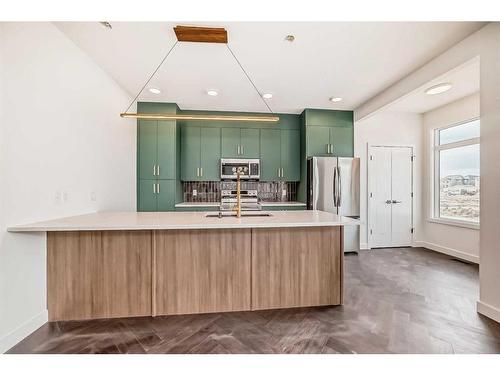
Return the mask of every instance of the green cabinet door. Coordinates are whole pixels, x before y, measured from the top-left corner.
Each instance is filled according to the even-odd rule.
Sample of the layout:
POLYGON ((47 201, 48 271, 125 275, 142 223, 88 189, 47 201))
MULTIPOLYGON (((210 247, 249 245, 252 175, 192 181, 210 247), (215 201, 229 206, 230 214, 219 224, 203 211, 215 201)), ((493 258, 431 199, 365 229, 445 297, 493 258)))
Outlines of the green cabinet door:
POLYGON ((247 158, 260 158, 260 129, 241 129, 240 138, 241 149, 240 156, 247 158))
POLYGON ((288 181, 300 181, 300 165, 301 161, 300 156, 300 131, 296 130, 281 130, 281 163, 282 173, 281 180, 288 181))
POLYGON ((140 212, 152 212, 157 211, 157 201, 156 186, 157 180, 150 179, 148 180, 140 180, 138 188, 139 192, 138 193, 138 205, 137 210, 140 212))
POLYGON ((281 167, 281 131, 273 129, 261 129, 260 136, 260 161, 261 165, 260 180, 263 181, 275 181, 279 180, 279 170, 281 167))
POLYGON ((143 120, 138 120, 138 155, 139 179, 149 179, 156 178, 154 173, 157 162, 157 121, 143 120))
POLYGON ((240 152, 241 139, 240 132, 240 128, 222 128, 222 158, 236 158, 241 157, 240 152))
POLYGON ((198 127, 185 126, 181 128, 181 167, 181 181, 194 181, 199 180, 200 176, 200 128, 198 127))
POLYGON ((354 147, 353 142, 353 127, 331 127, 330 130, 330 143, 333 149, 332 152, 333 156, 344 157, 353 157, 353 151, 354 147))
POLYGON ((156 192, 157 202, 157 211, 175 211, 175 190, 176 180, 157 180, 156 192))
POLYGON ((216 181, 220 180, 220 168, 221 146, 221 132, 220 128, 200 128, 200 168, 200 179, 204 181, 216 181))
POLYGON ((328 150, 328 145, 330 142, 330 128, 321 126, 311 126, 307 127, 306 134, 307 141, 306 142, 307 156, 329 156, 327 152, 328 150))
POLYGON ((175 179, 176 145, 176 121, 158 121, 157 138, 157 178, 162 179, 175 179))

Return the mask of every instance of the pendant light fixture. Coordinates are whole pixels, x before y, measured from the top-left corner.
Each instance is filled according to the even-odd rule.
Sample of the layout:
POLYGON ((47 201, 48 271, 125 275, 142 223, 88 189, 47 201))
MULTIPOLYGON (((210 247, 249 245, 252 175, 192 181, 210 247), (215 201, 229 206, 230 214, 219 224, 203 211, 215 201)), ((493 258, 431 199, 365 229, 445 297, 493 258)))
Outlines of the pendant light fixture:
POLYGON ((160 63, 124 112, 120 114, 121 117, 128 118, 166 120, 203 121, 232 121, 255 122, 272 122, 274 123, 279 121, 279 117, 274 115, 274 113, 267 102, 262 98, 261 94, 252 80, 228 44, 227 31, 223 28, 194 27, 188 26, 176 26, 174 30, 177 40, 164 57, 160 63), (258 96, 263 102, 270 112, 270 116, 256 115, 218 115, 192 114, 148 113, 132 113, 128 111, 167 59, 179 42, 216 43, 221 43, 225 44, 227 48, 255 90, 258 96))

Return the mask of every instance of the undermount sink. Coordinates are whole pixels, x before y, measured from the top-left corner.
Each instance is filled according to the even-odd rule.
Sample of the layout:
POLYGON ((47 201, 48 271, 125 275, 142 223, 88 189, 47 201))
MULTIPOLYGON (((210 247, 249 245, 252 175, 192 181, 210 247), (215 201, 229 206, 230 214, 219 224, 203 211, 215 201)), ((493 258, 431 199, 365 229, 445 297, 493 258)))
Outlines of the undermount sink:
MULTIPOLYGON (((242 212, 240 217, 270 217, 273 215, 269 213, 254 212, 242 212)), ((221 212, 219 213, 215 213, 207 214, 206 217, 208 218, 212 218, 216 217, 220 218, 229 217, 237 217, 237 214, 233 212, 225 213, 221 212)))

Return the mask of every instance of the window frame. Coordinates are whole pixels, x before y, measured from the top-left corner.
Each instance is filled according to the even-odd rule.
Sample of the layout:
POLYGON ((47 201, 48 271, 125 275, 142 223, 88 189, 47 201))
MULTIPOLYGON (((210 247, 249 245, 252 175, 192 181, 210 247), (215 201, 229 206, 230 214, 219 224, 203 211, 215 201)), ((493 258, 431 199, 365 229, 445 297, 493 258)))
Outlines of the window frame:
POLYGON ((476 137, 464 140, 453 142, 443 145, 439 145, 439 132, 443 130, 476 121, 480 121, 480 117, 475 117, 469 119, 448 125, 431 129, 432 167, 431 192, 431 199, 430 216, 428 220, 430 222, 479 230, 480 226, 480 223, 476 223, 465 220, 458 219, 444 218, 440 218, 440 209, 439 205, 440 197, 440 181, 439 177, 440 173, 440 151, 478 144, 480 148, 480 137, 476 137))

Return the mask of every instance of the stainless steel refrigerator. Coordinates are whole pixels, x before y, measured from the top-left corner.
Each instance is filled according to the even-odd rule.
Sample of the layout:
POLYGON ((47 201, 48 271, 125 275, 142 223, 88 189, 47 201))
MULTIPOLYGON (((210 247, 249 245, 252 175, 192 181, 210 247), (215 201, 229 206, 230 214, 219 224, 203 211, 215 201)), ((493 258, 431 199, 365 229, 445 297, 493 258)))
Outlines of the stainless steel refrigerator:
MULTIPOLYGON (((307 208, 311 210, 318 210, 325 211, 352 218, 359 219, 360 211, 360 158, 332 157, 313 157, 308 159, 307 166, 308 177, 307 180, 307 208)), ((344 252, 359 252, 360 242, 359 226, 344 226, 344 252)))

